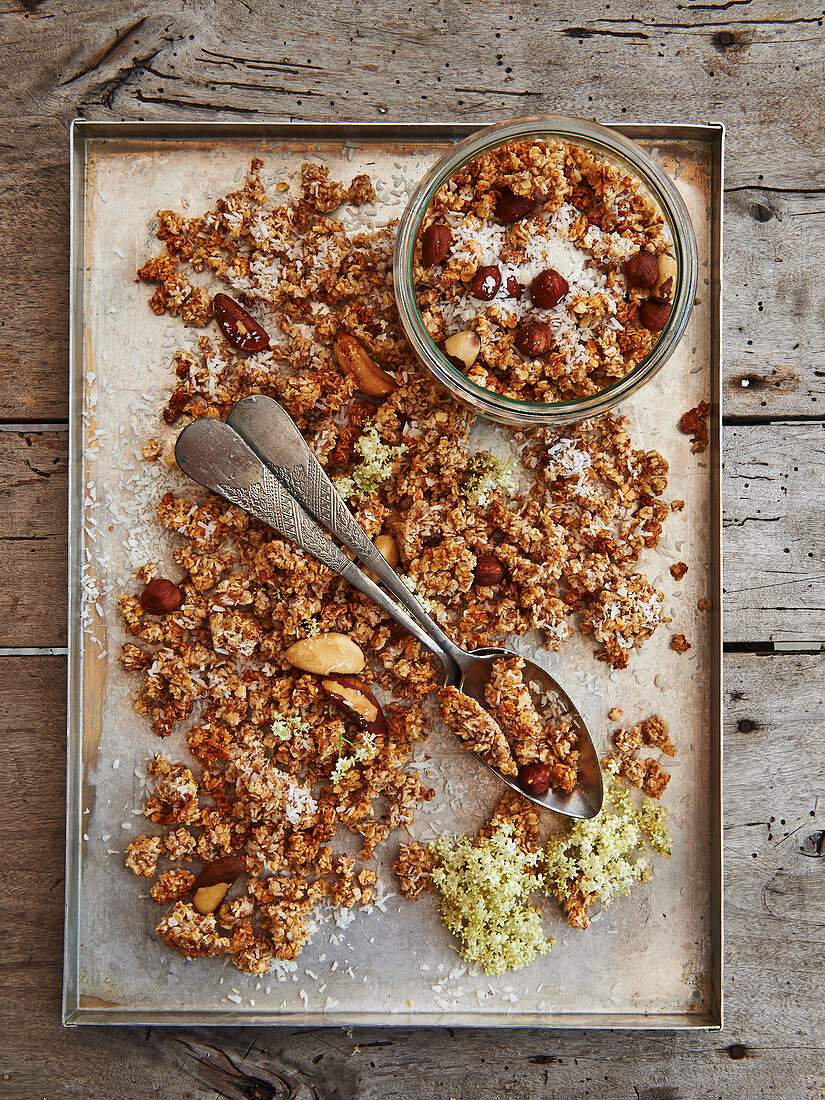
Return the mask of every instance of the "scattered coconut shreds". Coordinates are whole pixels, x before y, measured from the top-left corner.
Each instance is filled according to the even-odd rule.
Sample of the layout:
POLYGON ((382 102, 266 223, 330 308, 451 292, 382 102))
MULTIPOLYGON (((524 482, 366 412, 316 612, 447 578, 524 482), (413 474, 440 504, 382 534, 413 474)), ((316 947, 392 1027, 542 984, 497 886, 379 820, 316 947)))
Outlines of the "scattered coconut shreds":
MULTIPOLYGON (((370 204, 376 196, 366 176, 343 188, 319 165, 304 165, 299 188, 276 184, 269 204, 257 160, 242 187, 200 218, 159 213, 168 252, 145 264, 139 275, 154 285, 151 306, 199 329, 209 323, 211 295, 184 276, 186 262, 199 273, 208 269, 268 327, 271 348, 242 357, 210 333, 174 352, 165 420, 178 429, 181 416, 224 416, 236 400, 250 393, 270 392, 287 408, 371 536, 390 535, 399 549, 404 580, 459 644, 493 643, 505 634, 539 630, 545 647, 558 649, 578 626, 600 644, 599 656, 619 669, 664 619, 662 595, 634 567, 645 546, 655 547, 670 507, 659 502, 668 465, 658 452, 634 450, 624 419, 607 416, 554 432, 513 433, 510 458, 470 452, 469 417, 421 373, 398 330, 390 277, 394 227, 374 228, 374 211, 343 209, 340 221, 328 216, 344 202, 370 204), (337 333, 349 332, 397 383, 383 404, 363 403, 331 350, 337 333), (474 585, 477 558, 492 550, 501 558, 502 581, 494 593, 474 585)), ((152 876, 156 859, 213 861, 233 852, 245 855, 247 871, 215 914, 201 915, 183 894, 157 927, 166 945, 186 956, 224 956, 242 970, 297 984, 295 957, 324 923, 331 944, 344 945, 356 911, 384 911, 389 894, 357 860, 368 861, 394 828, 413 824, 417 803, 433 796, 412 768, 414 742, 427 737, 428 721, 419 704, 436 683, 433 670, 413 638, 393 636, 384 617, 304 555, 220 499, 185 499, 174 461, 158 462, 160 443, 120 426, 112 439, 95 426, 96 382, 90 377, 84 414, 88 472, 84 626, 91 628, 113 594, 91 569, 91 546, 105 578, 111 569, 96 545, 122 532, 128 564, 137 572, 157 557, 158 520, 176 535, 173 554, 185 603, 168 617, 147 617, 133 594, 119 597, 120 611, 135 642, 125 656, 144 677, 137 704, 161 737, 182 729, 200 770, 155 757, 145 815, 170 831, 160 837, 139 837, 128 846, 127 862, 137 874, 152 876), (283 651, 293 641, 333 630, 352 634, 368 652, 367 676, 385 694, 414 704, 385 703, 388 732, 374 736, 331 705, 314 678, 285 667, 283 651), (110 449, 119 454, 121 500, 98 500, 93 463, 110 449), (325 843, 348 827, 363 846, 357 857, 335 855, 325 843)), ((551 948, 529 895, 542 886, 542 852, 501 820, 477 840, 436 841, 432 883, 440 890, 443 922, 460 938, 462 956, 493 974, 522 967, 551 948)), ((646 811, 639 824, 657 850, 668 852, 661 813, 646 811)), ((464 967, 456 967, 438 988, 445 1011, 457 1007, 464 967)), ((132 408, 142 419, 161 412, 149 394, 132 408)), ((307 969, 320 1005, 326 985, 307 969)), ((348 966, 343 973, 365 983, 368 977, 348 966)), ((410 181, 399 178, 394 194, 406 193, 410 181)))

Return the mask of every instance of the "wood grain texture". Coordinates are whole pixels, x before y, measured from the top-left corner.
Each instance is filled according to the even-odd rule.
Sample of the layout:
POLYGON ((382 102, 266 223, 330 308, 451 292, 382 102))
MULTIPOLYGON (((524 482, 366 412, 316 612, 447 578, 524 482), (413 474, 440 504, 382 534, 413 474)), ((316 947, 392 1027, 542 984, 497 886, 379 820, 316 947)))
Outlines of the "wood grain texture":
POLYGON ((821 416, 825 384, 816 357, 825 347, 824 287, 817 268, 825 240, 825 153, 821 141, 825 78, 822 7, 807 1, 791 9, 772 0, 681 5, 613 3, 602 8, 518 0, 502 7, 489 0, 449 0, 369 8, 350 0, 331 8, 319 0, 231 4, 169 0, 162 13, 125 3, 10 3, 0 13, 0 65, 9 76, 0 95, 7 133, 0 145, 4 216, 0 224, 0 252, 14 259, 25 241, 26 261, 6 265, 7 284, 17 304, 0 327, 0 418, 63 419, 66 414, 66 283, 68 124, 72 117, 115 118, 461 121, 485 123, 519 115, 562 111, 608 121, 723 122, 728 126, 725 330, 729 354, 726 372, 727 412, 734 416, 821 416))
POLYGON ((721 1033, 651 1035, 531 1031, 319 1029, 203 1029, 188 1032, 140 1028, 61 1028, 59 1021, 63 877, 64 667, 61 658, 0 658, 0 680, 6 685, 0 731, 8 763, 0 772, 0 943, 4 964, 4 996, 0 1001, 0 1077, 8 1100, 69 1096, 126 1100, 149 1095, 210 1100, 218 1096, 181 1040, 201 1056, 207 1046, 228 1054, 246 1075, 244 1095, 253 1095, 251 1077, 271 1085, 257 1097, 337 1100, 471 1100, 503 1097, 614 1100, 707 1098, 807 1100, 822 1094, 825 1033, 821 1012, 821 962, 825 949, 821 861, 805 858, 798 849, 807 835, 824 827, 818 800, 825 780, 825 761, 809 749, 825 738, 825 655, 729 654, 726 659, 726 1029, 721 1033), (275 1073, 292 1082, 293 1093, 272 1088, 275 1073))
POLYGON ((57 646, 65 644, 67 597, 66 570, 67 546, 67 497, 68 489, 67 456, 68 432, 22 432, 0 431, 0 576, 6 579, 0 586, 0 646, 57 646))
POLYGON ((813 642, 825 644, 825 525, 822 520, 822 472, 825 465, 825 424, 809 423, 729 426, 725 429, 723 495, 724 506, 723 539, 725 567, 725 641, 732 642, 767 640, 778 642, 813 642))

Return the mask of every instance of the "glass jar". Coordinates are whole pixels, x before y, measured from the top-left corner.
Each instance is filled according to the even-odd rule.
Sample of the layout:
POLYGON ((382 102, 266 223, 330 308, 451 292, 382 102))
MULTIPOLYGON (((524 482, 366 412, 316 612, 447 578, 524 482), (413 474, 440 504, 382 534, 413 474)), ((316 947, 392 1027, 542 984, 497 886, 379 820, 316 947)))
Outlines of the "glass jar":
POLYGON ((669 177, 634 142, 599 124, 558 114, 512 121, 487 127, 457 144, 425 175, 412 195, 399 224, 393 260, 394 291, 400 319, 408 341, 422 364, 463 404, 494 421, 510 425, 557 425, 588 418, 613 408, 638 390, 664 366, 685 331, 695 298, 698 273, 698 257, 694 231, 685 204, 669 177), (436 193, 465 163, 486 152, 516 141, 558 139, 588 148, 636 177, 649 192, 670 231, 678 272, 670 317, 651 351, 626 376, 595 394, 566 401, 538 403, 501 396, 471 381, 443 355, 425 327, 416 298, 413 282, 413 259, 420 226, 436 193))

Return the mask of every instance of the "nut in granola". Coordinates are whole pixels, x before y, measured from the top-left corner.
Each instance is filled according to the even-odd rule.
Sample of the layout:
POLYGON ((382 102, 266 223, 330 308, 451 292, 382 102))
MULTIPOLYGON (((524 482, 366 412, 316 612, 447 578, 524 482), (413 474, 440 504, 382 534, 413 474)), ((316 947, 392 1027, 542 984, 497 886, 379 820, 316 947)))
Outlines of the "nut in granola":
POLYGON ((353 378, 359 390, 366 395, 376 397, 388 397, 396 388, 396 380, 376 364, 370 357, 357 339, 346 333, 339 333, 335 341, 334 348, 336 359, 343 372, 353 378))
POLYGON ((365 657, 359 646, 346 635, 334 631, 296 641, 286 651, 284 656, 291 665, 304 671, 324 676, 336 673, 351 675, 361 672, 365 666, 365 657))

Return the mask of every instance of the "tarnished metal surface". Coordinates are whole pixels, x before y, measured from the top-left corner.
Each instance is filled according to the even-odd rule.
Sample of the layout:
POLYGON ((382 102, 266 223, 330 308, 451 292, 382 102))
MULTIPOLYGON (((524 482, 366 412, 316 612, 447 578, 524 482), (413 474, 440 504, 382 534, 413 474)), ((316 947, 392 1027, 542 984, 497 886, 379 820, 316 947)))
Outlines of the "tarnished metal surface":
MULTIPOLYGON (((666 592, 666 608, 694 645, 687 655, 669 651, 667 628, 660 628, 626 673, 596 663, 590 643, 577 636, 547 661, 605 747, 610 706, 621 706, 630 722, 656 711, 669 720, 678 751, 668 795, 676 843, 672 861, 659 861, 654 881, 604 913, 586 933, 574 932, 545 904, 545 929, 558 940, 552 952, 521 972, 491 979, 465 973, 430 898, 411 904, 396 897, 344 928, 323 922, 292 971, 257 979, 215 959, 186 963, 159 944, 151 933, 161 911, 123 866, 122 850, 142 829, 140 776, 153 751, 186 760, 182 737, 160 744, 130 704, 135 682, 116 663, 122 635, 115 604, 118 592, 133 589, 132 570, 150 557, 163 562, 170 552, 154 522, 154 503, 164 490, 182 484, 164 467, 147 473, 139 451, 149 434, 170 441, 157 414, 170 380, 171 351, 198 339, 174 318, 153 316, 133 272, 155 250, 151 219, 160 207, 201 211, 216 196, 234 187, 253 154, 263 156, 266 175, 293 170, 318 155, 345 181, 360 170, 396 185, 378 220, 398 215, 410 185, 467 126, 287 126, 248 124, 81 123, 73 133, 69 751, 65 1020, 80 1022, 359 1024, 665 1028, 718 1026, 721 1021, 721 677, 720 334, 722 134, 720 127, 622 127, 671 172, 691 212, 701 256, 698 301, 682 344, 664 371, 624 407, 636 445, 659 450, 672 462, 668 498, 683 498, 687 508, 667 521, 662 547, 643 556, 639 567, 666 592), (677 427, 680 413, 711 398, 711 448, 694 457, 677 427), (668 566, 682 557, 692 568, 678 587, 670 581, 668 566), (713 599, 710 614, 695 610, 700 596, 713 599)), ((495 803, 496 783, 448 738, 432 740, 418 765, 438 794, 419 814, 413 833, 424 841, 443 831, 474 831, 495 803)), ((391 843, 378 871, 386 892, 394 891, 391 843)), ((479 424, 474 438, 494 448, 498 429, 479 424)))

